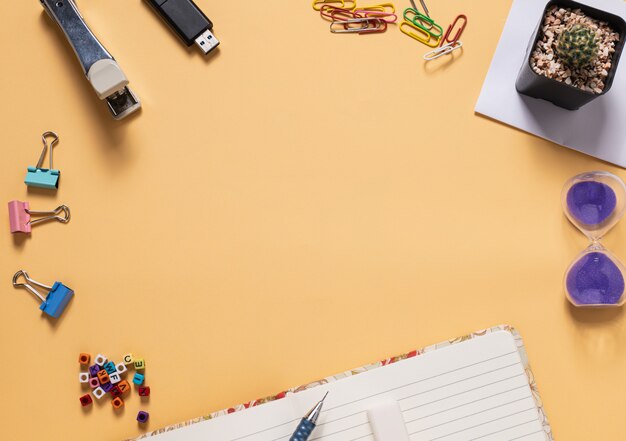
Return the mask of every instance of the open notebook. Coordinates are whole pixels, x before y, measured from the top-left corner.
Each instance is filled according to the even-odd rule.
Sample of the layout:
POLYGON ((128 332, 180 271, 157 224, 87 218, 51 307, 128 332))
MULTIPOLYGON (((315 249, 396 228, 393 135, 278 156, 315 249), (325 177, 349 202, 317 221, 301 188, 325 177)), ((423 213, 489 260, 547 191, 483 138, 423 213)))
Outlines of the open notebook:
POLYGON ((272 398, 256 401, 145 435, 140 438, 150 437, 150 441, 287 441, 303 415, 328 391, 326 403, 311 441, 375 441, 367 411, 384 401, 393 401, 398 403, 410 441, 549 441, 553 438, 537 392, 521 338, 511 327, 500 326, 387 360, 295 389, 272 398))

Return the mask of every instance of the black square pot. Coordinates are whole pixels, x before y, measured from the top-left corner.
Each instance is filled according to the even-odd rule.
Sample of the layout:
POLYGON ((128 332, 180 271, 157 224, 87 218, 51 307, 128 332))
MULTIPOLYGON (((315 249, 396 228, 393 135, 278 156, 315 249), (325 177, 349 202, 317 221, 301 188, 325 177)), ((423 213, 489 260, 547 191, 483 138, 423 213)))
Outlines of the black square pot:
POLYGON ((626 22, 619 16, 570 0, 550 0, 546 6, 528 48, 524 63, 519 73, 516 83, 516 88, 519 93, 535 98, 547 100, 560 107, 570 110, 575 110, 604 94, 610 90, 626 40, 626 22), (543 23, 548 10, 554 5, 565 8, 580 9, 589 17, 609 23, 615 32, 619 32, 620 38, 616 45, 612 60, 611 68, 605 81, 605 87, 602 93, 598 94, 585 91, 578 88, 538 74, 531 67, 531 56, 539 40, 543 38, 543 23))

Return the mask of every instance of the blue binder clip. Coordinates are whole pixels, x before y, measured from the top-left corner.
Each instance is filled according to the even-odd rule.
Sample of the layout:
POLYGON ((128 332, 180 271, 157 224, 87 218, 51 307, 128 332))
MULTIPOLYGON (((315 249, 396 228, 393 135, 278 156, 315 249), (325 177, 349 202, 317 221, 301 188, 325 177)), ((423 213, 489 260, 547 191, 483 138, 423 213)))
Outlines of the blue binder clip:
POLYGON ((49 131, 42 134, 42 140, 44 147, 40 157, 36 166, 28 166, 27 173, 25 180, 26 185, 29 186, 50 189, 57 189, 60 173, 60 171, 53 169, 53 147, 59 140, 58 136, 55 132, 49 131), (42 168, 43 162, 46 154, 46 150, 49 150, 50 165, 48 169, 42 168), (49 146, 46 139, 49 135, 54 138, 49 146))
POLYGON ((26 271, 20 270, 13 277, 13 286, 17 288, 23 287, 36 296, 41 301, 40 310, 51 317, 56 318, 60 317, 69 302, 74 295, 74 291, 66 286, 59 282, 55 282, 52 287, 43 284, 31 279, 26 271), (48 291, 48 295, 44 298, 32 285, 36 285, 48 291), (18 283, 19 276, 23 276, 27 283, 18 283))

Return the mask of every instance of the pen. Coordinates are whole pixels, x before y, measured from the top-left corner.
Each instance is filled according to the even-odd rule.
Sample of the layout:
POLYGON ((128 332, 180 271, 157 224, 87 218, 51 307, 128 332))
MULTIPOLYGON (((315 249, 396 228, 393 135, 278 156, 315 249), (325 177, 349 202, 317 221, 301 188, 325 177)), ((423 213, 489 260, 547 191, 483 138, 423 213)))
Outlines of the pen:
POLYGON ((307 441, 312 433, 316 426, 317 421, 321 413, 325 398, 328 394, 327 391, 322 400, 317 403, 302 419, 300 423, 295 431, 289 440, 290 441, 307 441))

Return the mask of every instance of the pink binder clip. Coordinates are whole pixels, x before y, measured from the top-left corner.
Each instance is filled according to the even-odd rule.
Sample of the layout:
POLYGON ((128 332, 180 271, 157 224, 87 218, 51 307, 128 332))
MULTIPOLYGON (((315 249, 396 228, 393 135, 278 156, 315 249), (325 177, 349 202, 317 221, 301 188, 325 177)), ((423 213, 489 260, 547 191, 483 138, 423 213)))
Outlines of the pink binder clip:
POLYGON ((23 233, 27 234, 31 233, 32 225, 51 220, 56 220, 62 223, 67 223, 70 219, 70 212, 69 207, 62 205, 51 211, 31 211, 30 208, 29 202, 23 202, 15 200, 8 203, 10 227, 11 233, 23 233), (37 216, 46 216, 35 220, 32 220, 32 215, 37 216), (64 217, 59 215, 63 213, 64 217))

